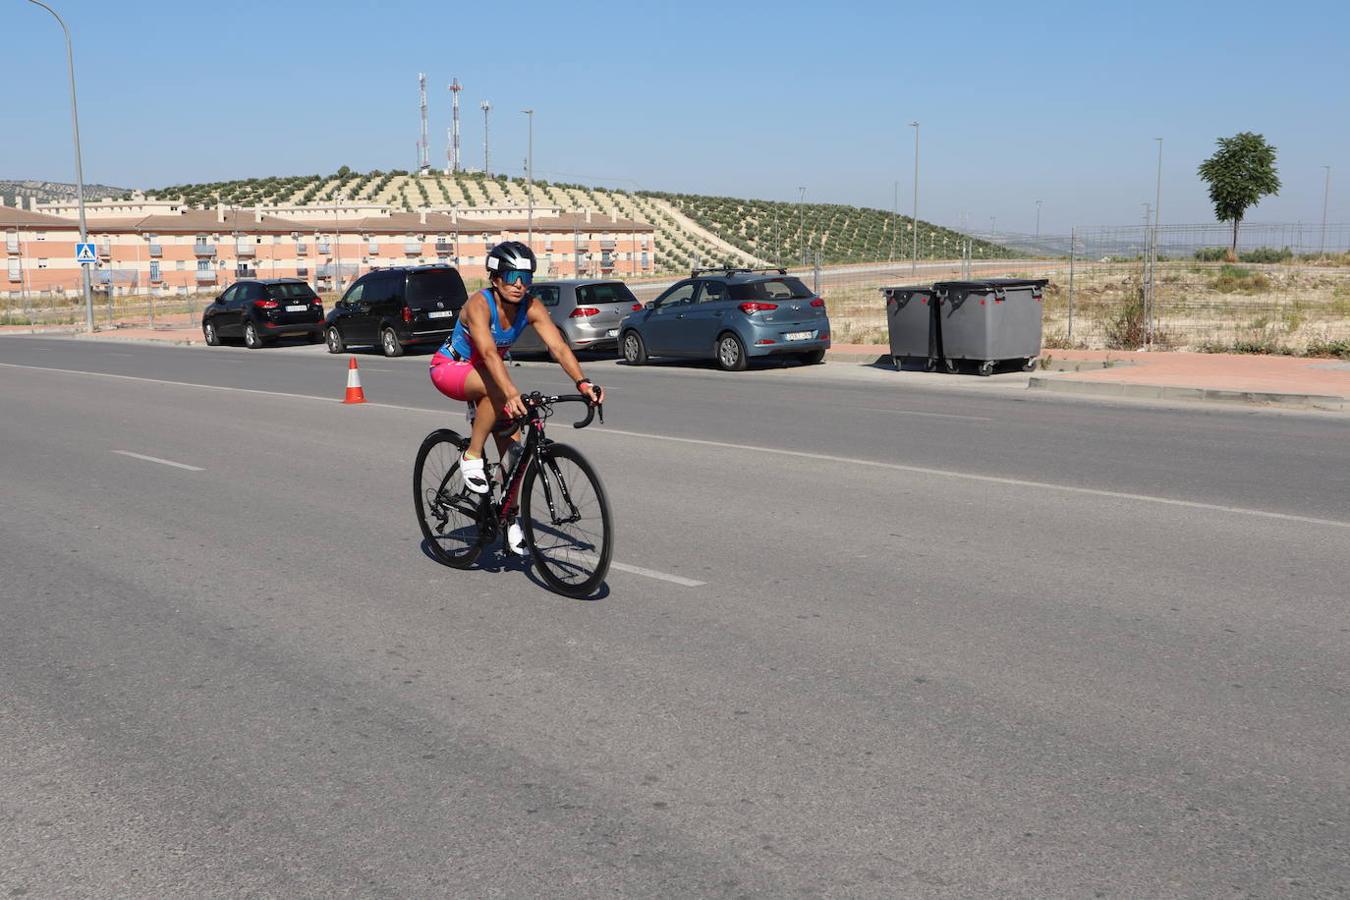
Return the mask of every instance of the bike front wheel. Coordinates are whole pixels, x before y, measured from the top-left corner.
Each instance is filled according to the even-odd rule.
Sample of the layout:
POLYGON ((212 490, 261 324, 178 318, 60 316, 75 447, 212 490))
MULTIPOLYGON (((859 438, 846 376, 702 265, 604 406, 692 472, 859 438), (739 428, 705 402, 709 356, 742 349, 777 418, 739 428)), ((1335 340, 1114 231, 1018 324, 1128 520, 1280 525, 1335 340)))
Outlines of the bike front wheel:
POLYGON ((459 461, 467 440, 451 430, 443 429, 427 435, 416 456, 413 481, 415 506, 420 528, 431 553, 438 561, 456 568, 468 568, 476 561, 482 550, 480 519, 480 508, 483 498, 467 489, 460 472, 459 461))
POLYGON ((580 598, 592 595, 607 576, 611 561, 613 540, 613 518, 603 484, 592 465, 574 448, 558 443, 542 447, 523 487, 522 514, 526 537, 538 575, 551 589, 566 596, 580 598))

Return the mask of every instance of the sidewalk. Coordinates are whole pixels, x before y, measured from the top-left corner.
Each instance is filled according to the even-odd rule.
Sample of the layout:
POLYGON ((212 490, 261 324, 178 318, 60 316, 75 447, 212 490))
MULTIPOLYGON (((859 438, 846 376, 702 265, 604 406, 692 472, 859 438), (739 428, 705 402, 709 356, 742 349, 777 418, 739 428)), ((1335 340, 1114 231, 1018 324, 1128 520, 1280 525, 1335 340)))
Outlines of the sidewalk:
MULTIPOLYGON (((1028 389, 1136 398, 1261 404, 1350 411, 1350 362, 1342 360, 1257 355, 1168 352, 1056 350, 1044 350, 1041 359, 1049 364, 1028 375, 1028 389)), ((829 356, 838 361, 870 362, 889 359, 887 345, 834 345, 829 356)), ((955 375, 951 378, 979 378, 971 375, 955 375)))

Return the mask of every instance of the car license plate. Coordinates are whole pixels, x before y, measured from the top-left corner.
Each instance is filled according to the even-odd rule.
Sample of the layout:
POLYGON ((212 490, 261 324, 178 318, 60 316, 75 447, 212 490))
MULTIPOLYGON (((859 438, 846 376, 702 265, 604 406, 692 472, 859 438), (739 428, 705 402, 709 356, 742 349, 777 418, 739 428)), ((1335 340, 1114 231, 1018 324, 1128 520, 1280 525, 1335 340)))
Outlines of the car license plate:
POLYGON ((436 311, 431 311, 427 313, 428 318, 446 318, 452 316, 452 311, 446 310, 440 310, 436 311))
POLYGON ((803 331, 801 332, 795 332, 785 333, 784 338, 789 341, 794 341, 811 339, 816 334, 812 331, 803 331))
POLYGON ((607 337, 616 337, 618 333, 618 328, 614 329, 609 329, 607 332, 607 337))
POLYGON ((305 312, 309 310, 308 305, 289 305, 285 307, 287 312, 305 312))

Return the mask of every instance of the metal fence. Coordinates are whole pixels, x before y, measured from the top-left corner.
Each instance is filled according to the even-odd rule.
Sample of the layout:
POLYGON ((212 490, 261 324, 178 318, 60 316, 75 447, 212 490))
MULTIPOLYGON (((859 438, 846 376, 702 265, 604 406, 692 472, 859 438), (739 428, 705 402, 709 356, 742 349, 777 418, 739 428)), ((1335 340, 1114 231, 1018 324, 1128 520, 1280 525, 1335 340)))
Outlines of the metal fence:
POLYGON ((1236 255, 1231 252, 1232 226, 1220 225, 1133 226, 1076 228, 1068 235, 997 233, 974 233, 972 245, 993 244, 1016 251, 1016 258, 989 259, 975 251, 969 257, 790 269, 810 284, 817 284, 828 301, 834 337, 837 343, 885 343, 886 317, 880 288, 962 278, 1045 277, 1044 330, 1046 347, 1141 349, 1231 350, 1298 353, 1350 346, 1350 225, 1242 225, 1236 255))

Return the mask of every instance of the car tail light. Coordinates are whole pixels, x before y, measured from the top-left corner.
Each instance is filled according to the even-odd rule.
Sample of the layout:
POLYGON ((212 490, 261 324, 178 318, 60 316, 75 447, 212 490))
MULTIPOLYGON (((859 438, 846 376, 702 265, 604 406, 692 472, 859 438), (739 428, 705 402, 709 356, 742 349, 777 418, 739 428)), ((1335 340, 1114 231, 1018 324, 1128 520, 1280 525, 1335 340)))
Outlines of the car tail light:
POLYGON ((774 303, 758 302, 744 302, 739 305, 739 309, 746 314, 752 314, 758 311, 769 311, 778 309, 778 305, 774 303))
POLYGON ((817 340, 829 340, 831 335, 827 332, 820 332, 817 336, 817 340))
POLYGON ((599 314, 600 309, 592 307, 577 307, 569 314, 569 318, 579 318, 593 316, 599 314))
POLYGON ((261 309, 277 309, 279 306, 279 302, 272 300, 258 300, 254 302, 254 307, 261 309))
POLYGON ((402 318, 405 323, 411 323, 413 320, 413 313, 410 307, 405 306, 402 310, 402 318))
POLYGON ((632 306, 632 311, 639 311, 643 309, 642 304, 638 303, 634 303, 632 306))
POLYGON ((810 301, 810 306, 817 308, 823 308, 825 305, 825 301, 820 297, 816 297, 810 301))
POLYGON ((755 342, 756 345, 770 345, 774 344, 774 341, 767 339, 760 339, 755 342))

